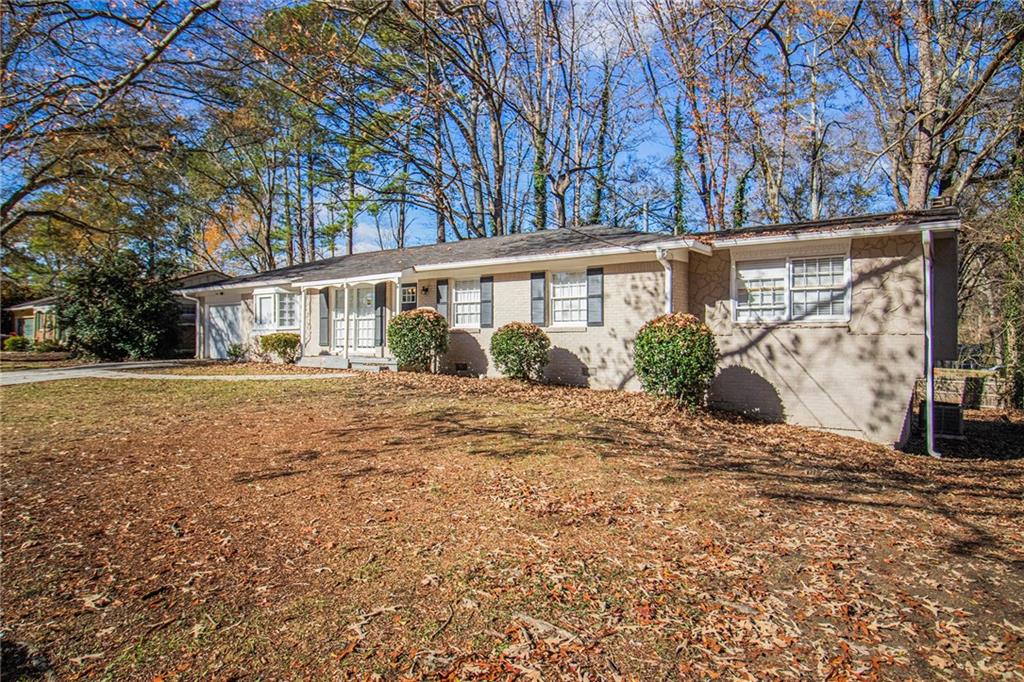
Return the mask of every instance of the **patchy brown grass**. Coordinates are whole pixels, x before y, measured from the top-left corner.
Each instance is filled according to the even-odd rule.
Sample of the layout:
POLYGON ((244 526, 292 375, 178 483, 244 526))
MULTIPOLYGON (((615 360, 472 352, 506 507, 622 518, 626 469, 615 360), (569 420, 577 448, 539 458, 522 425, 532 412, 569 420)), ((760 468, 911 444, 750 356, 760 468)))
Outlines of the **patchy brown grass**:
POLYGON ((642 396, 401 374, 357 376, 341 382, 234 383, 83 380, 3 388, 3 582, 5 675, 49 667, 62 678, 362 678, 369 675, 472 679, 528 677, 589 678, 944 678, 1024 675, 1024 466, 1021 461, 936 461, 810 430, 674 412, 642 396))

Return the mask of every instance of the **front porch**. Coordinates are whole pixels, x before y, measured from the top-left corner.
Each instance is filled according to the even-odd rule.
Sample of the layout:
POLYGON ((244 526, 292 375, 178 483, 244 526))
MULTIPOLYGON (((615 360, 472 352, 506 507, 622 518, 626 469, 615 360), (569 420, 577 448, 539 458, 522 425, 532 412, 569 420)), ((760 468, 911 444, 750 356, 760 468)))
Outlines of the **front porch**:
POLYGON ((326 369, 350 369, 375 372, 384 371, 398 371, 398 362, 391 355, 377 356, 355 355, 346 356, 333 354, 311 356, 303 356, 295 363, 299 366, 326 369))
POLYGON ((302 288, 305 318, 302 328, 302 356, 298 364, 308 367, 348 369, 360 369, 368 371, 397 370, 397 364, 387 345, 386 330, 390 319, 404 308, 416 305, 416 283, 401 283, 399 276, 393 274, 384 278, 319 284, 302 288))

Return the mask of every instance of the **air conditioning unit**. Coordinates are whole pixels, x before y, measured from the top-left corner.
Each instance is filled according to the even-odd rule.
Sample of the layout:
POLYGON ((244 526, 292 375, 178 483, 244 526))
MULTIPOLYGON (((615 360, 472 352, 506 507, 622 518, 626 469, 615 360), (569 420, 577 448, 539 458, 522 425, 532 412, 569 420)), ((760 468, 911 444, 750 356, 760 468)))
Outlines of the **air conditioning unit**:
MULTIPOLYGON (((963 411, 960 403, 936 402, 933 404, 934 426, 934 433, 937 437, 956 438, 962 438, 964 434, 963 425, 963 411)), ((923 432, 926 427, 927 409, 927 401, 921 401, 919 408, 919 427, 923 432)))

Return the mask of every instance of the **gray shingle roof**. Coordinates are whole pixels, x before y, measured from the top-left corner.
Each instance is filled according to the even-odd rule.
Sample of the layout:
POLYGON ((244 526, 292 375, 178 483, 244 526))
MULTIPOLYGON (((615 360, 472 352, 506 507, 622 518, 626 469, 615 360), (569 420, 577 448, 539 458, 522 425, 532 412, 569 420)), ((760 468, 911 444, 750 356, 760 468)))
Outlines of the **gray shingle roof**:
POLYGON ((840 232, 845 230, 868 227, 881 227, 891 225, 921 225, 934 222, 960 219, 959 209, 954 206, 910 211, 870 214, 821 220, 779 224, 760 225, 703 234, 698 237, 708 243, 723 239, 734 239, 766 235, 793 234, 806 231, 823 232, 840 232))
MULTIPOLYGON (((233 278, 224 284, 231 286, 282 282, 295 283, 369 276, 403 271, 410 267, 495 259, 547 255, 616 246, 628 248, 638 248, 671 239, 671 235, 663 232, 647 233, 605 226, 590 226, 572 229, 566 228, 480 239, 475 239, 347 255, 233 278)), ((782 235, 803 232, 841 232, 851 229, 902 224, 922 224, 959 219, 959 211, 954 207, 867 215, 807 222, 757 226, 713 233, 692 234, 686 236, 713 245, 716 241, 774 234, 782 235)), ((208 285, 199 285, 188 289, 198 289, 208 285)))
POLYGON ((24 310, 42 306, 52 305, 57 301, 57 296, 54 295, 28 301, 5 308, 11 310, 24 310))
POLYGON ((669 236, 665 233, 644 233, 604 226, 592 226, 576 229, 558 229, 480 239, 475 239, 348 255, 232 278, 229 283, 233 287, 240 284, 254 284, 283 281, 294 282, 308 282, 329 279, 357 277, 396 272, 415 266, 499 258, 553 254, 613 246, 634 247, 665 240, 669 236))

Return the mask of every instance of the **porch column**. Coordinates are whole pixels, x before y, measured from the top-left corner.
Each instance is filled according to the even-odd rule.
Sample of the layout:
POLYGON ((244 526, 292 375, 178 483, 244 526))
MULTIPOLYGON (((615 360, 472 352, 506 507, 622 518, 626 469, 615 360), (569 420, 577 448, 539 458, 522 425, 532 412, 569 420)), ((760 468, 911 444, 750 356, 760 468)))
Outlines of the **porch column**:
MULTIPOLYGON (((393 282, 394 286, 393 297, 393 305, 392 318, 401 312, 401 291, 400 278, 395 278, 393 282)), ((387 346, 387 337, 386 330, 385 328, 384 345, 387 346)))
POLYGON ((351 333, 349 315, 349 296, 348 294, 349 286, 346 282, 341 289, 342 294, 344 298, 344 327, 345 331, 344 338, 343 356, 346 361, 349 359, 351 338, 351 333))

